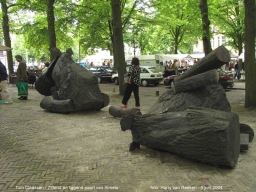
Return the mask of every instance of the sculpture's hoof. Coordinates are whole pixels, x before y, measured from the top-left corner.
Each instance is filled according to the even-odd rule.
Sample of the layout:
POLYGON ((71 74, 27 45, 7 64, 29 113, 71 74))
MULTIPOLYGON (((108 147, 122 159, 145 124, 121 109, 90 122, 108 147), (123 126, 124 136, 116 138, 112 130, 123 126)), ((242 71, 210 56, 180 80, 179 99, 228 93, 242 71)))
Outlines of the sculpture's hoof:
POLYGON ((135 150, 136 149, 140 149, 140 144, 136 142, 132 142, 131 144, 130 142, 130 146, 129 150, 130 152, 135 150))
POLYGON ((252 142, 254 138, 254 131, 249 125, 240 123, 240 133, 249 134, 249 142, 252 142))

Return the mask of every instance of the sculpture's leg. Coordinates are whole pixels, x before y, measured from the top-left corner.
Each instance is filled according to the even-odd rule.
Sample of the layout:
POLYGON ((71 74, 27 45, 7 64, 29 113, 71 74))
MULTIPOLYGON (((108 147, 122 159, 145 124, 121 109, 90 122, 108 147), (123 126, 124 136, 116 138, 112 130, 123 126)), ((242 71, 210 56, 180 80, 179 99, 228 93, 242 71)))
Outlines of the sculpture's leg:
POLYGON ((64 113, 68 113, 73 112, 75 111, 72 100, 69 99, 65 100, 53 100, 49 97, 44 97, 40 104, 40 107, 47 110, 51 112, 64 113))
POLYGON ((129 115, 135 113, 140 112, 140 109, 133 107, 135 108, 121 108, 118 106, 111 106, 109 109, 109 114, 114 117, 120 117, 120 118, 126 115, 129 115))
POLYGON ((254 132, 252 128, 248 125, 246 124, 240 123, 240 133, 241 133, 249 134, 249 142, 252 142, 254 138, 254 132))
POLYGON ((58 94, 57 87, 55 86, 51 88, 51 90, 53 97, 54 100, 59 100, 59 95, 58 94))
POLYGON ((130 146, 129 151, 133 151, 137 149, 140 149, 140 144, 137 142, 133 142, 129 144, 131 145, 130 146))

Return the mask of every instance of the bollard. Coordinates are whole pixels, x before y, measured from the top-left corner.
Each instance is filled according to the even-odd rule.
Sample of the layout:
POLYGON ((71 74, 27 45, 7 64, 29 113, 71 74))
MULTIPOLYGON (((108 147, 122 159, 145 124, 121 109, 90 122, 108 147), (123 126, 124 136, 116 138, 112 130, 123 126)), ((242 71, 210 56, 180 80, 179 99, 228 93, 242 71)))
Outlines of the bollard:
POLYGON ((115 92, 115 88, 113 88, 113 92, 115 92))
POLYGON ((159 96, 159 91, 156 91, 156 96, 159 96))

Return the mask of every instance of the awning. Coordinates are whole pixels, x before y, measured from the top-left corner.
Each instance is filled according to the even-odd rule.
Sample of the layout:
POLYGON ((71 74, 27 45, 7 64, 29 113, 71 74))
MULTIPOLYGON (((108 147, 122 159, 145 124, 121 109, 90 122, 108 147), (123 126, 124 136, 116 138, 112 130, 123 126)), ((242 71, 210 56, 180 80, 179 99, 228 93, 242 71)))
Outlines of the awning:
POLYGON ((244 59, 244 52, 242 52, 238 58, 239 59, 244 59))
POLYGON ((0 51, 5 51, 13 49, 12 48, 2 45, 0 45, 0 51))
POLYGON ((184 58, 192 58, 190 59, 194 58, 189 54, 184 58))

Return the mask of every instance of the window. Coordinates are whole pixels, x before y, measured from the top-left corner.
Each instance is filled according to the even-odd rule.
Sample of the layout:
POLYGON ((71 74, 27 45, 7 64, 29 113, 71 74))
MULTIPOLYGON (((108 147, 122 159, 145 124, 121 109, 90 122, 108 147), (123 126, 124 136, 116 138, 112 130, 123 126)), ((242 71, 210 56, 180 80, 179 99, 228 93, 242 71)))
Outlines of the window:
POLYGON ((198 40, 195 45, 195 48, 198 48, 198 40))
POLYGON ((218 46, 220 46, 221 45, 220 36, 218 36, 218 46))
POLYGON ((224 36, 222 36, 222 44, 225 44, 226 40, 226 37, 224 36))
POLYGON ((214 46, 214 39, 211 39, 211 44, 213 48, 214 46))
POLYGON ((146 68, 141 68, 141 73, 149 73, 146 68))

